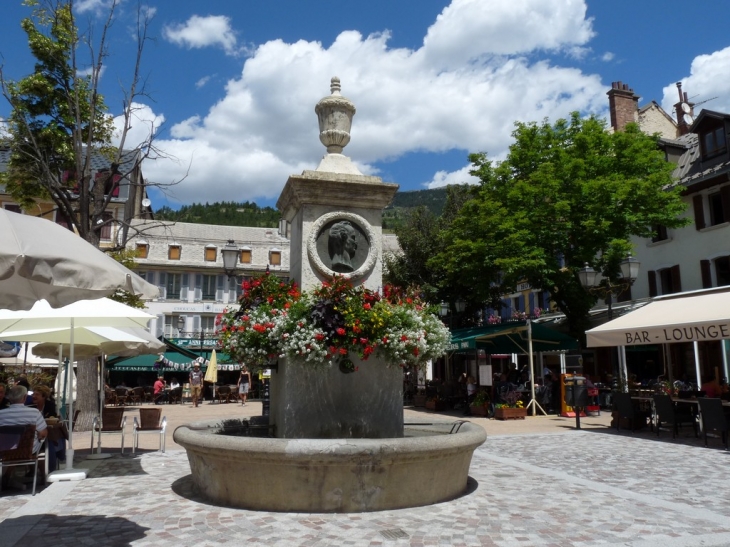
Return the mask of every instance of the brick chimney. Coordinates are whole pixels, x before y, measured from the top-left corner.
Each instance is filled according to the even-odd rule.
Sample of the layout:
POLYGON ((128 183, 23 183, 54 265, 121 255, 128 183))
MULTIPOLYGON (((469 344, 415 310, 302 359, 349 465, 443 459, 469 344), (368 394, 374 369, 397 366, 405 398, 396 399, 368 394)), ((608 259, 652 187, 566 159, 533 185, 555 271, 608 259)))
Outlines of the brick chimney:
POLYGON ((611 125, 615 131, 622 131, 628 123, 638 122, 638 102, 640 97, 626 84, 624 84, 620 81, 612 82, 612 87, 607 93, 609 100, 610 117, 611 125))
POLYGON ((682 83, 677 81, 676 85, 678 90, 679 100, 674 106, 677 117, 677 132, 679 136, 689 133, 689 129, 694 120, 694 103, 689 102, 687 93, 682 91, 682 83))

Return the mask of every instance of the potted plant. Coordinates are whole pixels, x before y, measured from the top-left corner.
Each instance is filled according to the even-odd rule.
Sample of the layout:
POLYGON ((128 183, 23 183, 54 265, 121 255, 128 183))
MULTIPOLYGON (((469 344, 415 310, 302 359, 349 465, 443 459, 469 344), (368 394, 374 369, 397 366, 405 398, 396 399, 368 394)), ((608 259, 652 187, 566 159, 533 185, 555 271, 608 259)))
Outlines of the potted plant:
POLYGON ((413 397, 413 406, 416 407, 423 407, 425 406, 427 397, 426 396, 425 391, 421 390, 419 390, 413 397))
POLYGON ((527 413, 522 401, 520 399, 520 394, 514 391, 510 391, 503 395, 502 398, 504 402, 495 405, 494 418, 499 420, 518 419, 524 419, 527 413))
POLYGON ((470 410, 471 415, 485 417, 489 415, 489 406, 490 400, 488 394, 483 390, 478 392, 476 396, 470 405, 469 412, 470 410))
POLYGON ((446 410, 446 401, 437 395, 429 399, 425 403, 425 408, 428 410, 439 411, 446 410))

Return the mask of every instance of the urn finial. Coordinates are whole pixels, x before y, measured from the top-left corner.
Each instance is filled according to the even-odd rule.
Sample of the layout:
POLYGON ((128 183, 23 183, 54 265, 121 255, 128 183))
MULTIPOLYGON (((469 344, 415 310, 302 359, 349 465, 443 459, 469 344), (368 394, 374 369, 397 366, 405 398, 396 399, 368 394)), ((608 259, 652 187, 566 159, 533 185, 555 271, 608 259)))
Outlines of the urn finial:
POLYGON ((350 131, 353 117, 356 111, 354 104, 348 99, 340 94, 341 87, 339 78, 335 76, 331 80, 331 95, 324 98, 316 105, 315 110, 318 117, 320 133, 319 137, 321 142, 325 145, 329 154, 341 154, 344 147, 350 142, 350 131))

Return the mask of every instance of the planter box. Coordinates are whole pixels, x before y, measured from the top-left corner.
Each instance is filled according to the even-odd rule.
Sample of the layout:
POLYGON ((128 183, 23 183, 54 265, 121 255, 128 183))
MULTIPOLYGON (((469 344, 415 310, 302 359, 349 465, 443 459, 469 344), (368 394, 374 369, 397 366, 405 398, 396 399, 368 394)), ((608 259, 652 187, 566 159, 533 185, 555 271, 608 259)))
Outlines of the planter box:
POLYGON ((489 412, 489 407, 485 406, 470 406, 469 409, 471 415, 476 416, 484 417, 488 416, 489 412))
POLYGON ((495 408, 494 418, 501 420, 520 419, 525 419, 527 412, 527 408, 495 408))
POLYGON ((446 403, 443 401, 436 401, 430 400, 432 401, 426 401, 425 403, 425 407, 427 410, 440 411, 446 410, 446 403))
POLYGON ((413 406, 416 407, 424 407, 426 403, 426 395, 424 394, 415 394, 413 398, 413 406))

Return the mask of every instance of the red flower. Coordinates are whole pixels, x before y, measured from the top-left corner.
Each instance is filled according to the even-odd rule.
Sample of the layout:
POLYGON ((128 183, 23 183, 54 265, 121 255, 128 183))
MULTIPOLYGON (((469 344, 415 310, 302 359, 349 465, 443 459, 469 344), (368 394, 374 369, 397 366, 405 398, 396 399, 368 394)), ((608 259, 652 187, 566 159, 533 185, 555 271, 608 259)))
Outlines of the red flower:
POLYGON ((325 337, 324 334, 320 333, 316 333, 314 338, 315 338, 316 341, 320 341, 324 340, 325 337))
POLYGON ((286 309, 289 309, 291 306, 292 305, 288 302, 287 301, 284 305, 285 310, 286 309))
POLYGON ((267 298, 267 302, 270 304, 272 304, 274 302, 274 298, 270 296, 267 298))
POLYGON ((337 335, 342 336, 344 336, 346 332, 344 328, 340 327, 336 329, 336 331, 337 335))
POLYGON ((347 355, 348 351, 346 348, 340 348, 339 351, 340 354, 343 355, 347 355))
POLYGON ((400 340, 404 342, 408 340, 408 337, 406 335, 402 335, 400 340))
POLYGON ((259 280, 255 280, 252 285, 253 287, 257 287, 261 285, 261 282, 259 280))
POLYGON ((243 290, 248 290, 252 287, 251 286, 250 282, 246 281, 243 281, 241 285, 243 290))
POLYGON ((413 302, 412 298, 408 297, 407 299, 406 297, 406 301, 408 304, 412 304, 413 302))
POLYGON ((337 353, 337 348, 334 346, 330 346, 328 349, 328 353, 330 353, 333 355, 337 353))
POLYGON ((367 338, 360 338, 359 340, 362 345, 366 345, 368 342, 367 338))
POLYGON ((366 346, 363 353, 364 353, 365 356, 367 356, 371 355, 374 351, 374 350, 373 346, 366 346))
POLYGON ((417 347, 413 349, 413 354, 414 356, 418 356, 419 354, 419 350, 417 347))
POLYGON ((388 339, 387 337, 383 337, 382 339, 382 343, 384 344, 388 344, 388 339))
POLYGON ((243 315, 241 319, 244 321, 249 321, 250 319, 251 318, 247 315, 243 315))
POLYGON ((364 309, 369 310, 371 309, 371 304, 366 302, 363 306, 364 309))

